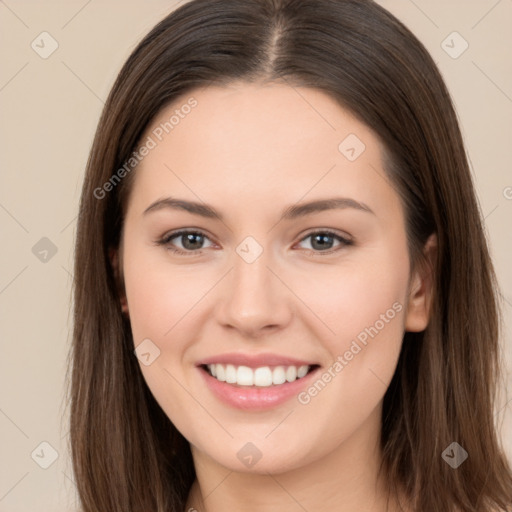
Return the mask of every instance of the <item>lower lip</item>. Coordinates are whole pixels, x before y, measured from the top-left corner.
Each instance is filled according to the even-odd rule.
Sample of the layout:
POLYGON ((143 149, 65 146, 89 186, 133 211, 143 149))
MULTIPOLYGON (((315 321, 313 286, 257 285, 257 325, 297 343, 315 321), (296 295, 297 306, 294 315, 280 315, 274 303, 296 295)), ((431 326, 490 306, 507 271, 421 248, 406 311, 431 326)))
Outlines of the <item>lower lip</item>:
POLYGON ((293 397, 298 395, 308 384, 320 368, 316 368, 305 376, 292 382, 287 382, 280 385, 274 385, 265 387, 249 386, 239 386, 220 381, 213 377, 203 368, 198 368, 210 390, 223 402, 235 408, 247 410, 266 410, 281 405, 293 397))

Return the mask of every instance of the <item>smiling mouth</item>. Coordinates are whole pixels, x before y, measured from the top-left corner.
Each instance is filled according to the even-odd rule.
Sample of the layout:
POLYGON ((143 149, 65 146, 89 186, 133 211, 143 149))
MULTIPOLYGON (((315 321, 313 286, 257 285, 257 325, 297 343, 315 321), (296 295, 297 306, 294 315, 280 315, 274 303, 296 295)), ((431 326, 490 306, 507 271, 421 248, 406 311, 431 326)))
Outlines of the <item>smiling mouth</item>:
POLYGON ((247 366, 228 364, 207 364, 200 367, 218 381, 242 387, 262 387, 279 386, 287 383, 291 383, 304 377, 319 367, 318 365, 308 365, 296 366, 292 365, 282 366, 263 366, 255 368, 251 368, 247 366))

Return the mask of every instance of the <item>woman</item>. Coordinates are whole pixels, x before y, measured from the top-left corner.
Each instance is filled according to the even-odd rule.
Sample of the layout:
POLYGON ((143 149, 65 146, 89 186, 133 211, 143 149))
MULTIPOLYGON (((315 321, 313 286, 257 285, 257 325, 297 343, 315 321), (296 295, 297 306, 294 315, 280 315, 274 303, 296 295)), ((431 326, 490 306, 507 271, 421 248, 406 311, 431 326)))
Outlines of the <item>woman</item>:
POLYGON ((499 373, 499 312, 495 280, 462 139, 451 100, 433 61, 419 41, 389 13, 370 0, 192 0, 171 13, 144 38, 123 67, 107 101, 91 151, 82 194, 76 246, 71 435, 73 463, 84 512, 261 510, 484 511, 505 510, 512 505, 512 472, 500 447, 493 416, 499 373))

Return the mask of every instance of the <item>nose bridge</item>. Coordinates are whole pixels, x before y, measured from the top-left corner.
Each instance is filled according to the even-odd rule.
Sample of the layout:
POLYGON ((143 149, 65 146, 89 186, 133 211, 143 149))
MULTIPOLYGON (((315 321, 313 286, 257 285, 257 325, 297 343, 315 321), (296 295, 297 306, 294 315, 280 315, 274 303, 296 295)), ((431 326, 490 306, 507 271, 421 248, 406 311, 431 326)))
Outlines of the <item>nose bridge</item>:
POLYGON ((237 247, 232 259, 232 270, 227 278, 226 287, 226 293, 219 308, 219 319, 223 324, 232 326, 252 333, 269 326, 275 327, 284 325, 289 320, 290 312, 285 289, 269 268, 273 267, 271 252, 255 245, 254 240, 246 240, 237 247))
POLYGON ((234 294, 238 295, 239 299, 255 297, 266 298, 266 303, 271 302, 272 292, 271 273, 268 268, 270 263, 267 251, 252 262, 247 261, 242 257, 238 255, 234 259, 234 267, 232 283, 232 290, 234 294))

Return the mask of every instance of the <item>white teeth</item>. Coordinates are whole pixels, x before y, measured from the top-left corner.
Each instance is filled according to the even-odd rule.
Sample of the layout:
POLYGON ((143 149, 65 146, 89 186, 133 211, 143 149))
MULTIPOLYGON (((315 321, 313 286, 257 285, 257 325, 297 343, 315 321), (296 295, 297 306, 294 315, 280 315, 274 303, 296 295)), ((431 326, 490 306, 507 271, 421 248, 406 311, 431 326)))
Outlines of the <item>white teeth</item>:
POLYGON ((230 384, 236 383, 237 379, 237 372, 235 366, 231 365, 227 365, 225 375, 227 384, 228 383, 232 383, 230 384))
POLYGON ((292 382, 307 375, 311 366, 305 365, 299 367, 293 366, 283 367, 285 366, 279 366, 271 368, 268 366, 260 367, 253 369, 246 366, 237 366, 230 364, 226 365, 220 364, 209 364, 208 368, 212 376, 221 382, 225 382, 242 386, 250 386, 265 387, 283 384, 286 382, 292 382))
POLYGON ((286 373, 286 379, 288 382, 292 382, 296 380, 297 376, 297 368, 293 366, 291 366, 287 368, 286 373))
POLYGON ((308 372, 309 367, 306 365, 302 365, 304 366, 300 366, 297 371, 297 377, 300 378, 304 377, 308 372))
POLYGON ((269 367, 263 367, 257 368, 254 372, 254 383, 256 386, 263 387, 271 386, 273 382, 272 372, 269 367))
POLYGON ((274 385, 277 385, 282 384, 287 381, 286 380, 286 376, 285 369, 283 366, 279 366, 274 368, 272 375, 272 381, 274 385))
POLYGON ((223 365, 217 364, 215 367, 215 371, 217 380, 222 381, 222 382, 226 380, 225 373, 225 369, 223 365))
POLYGON ((237 370, 237 375, 236 373, 237 378, 236 383, 240 385, 251 386, 254 384, 254 373, 252 369, 248 367, 244 366, 239 366, 237 370))

